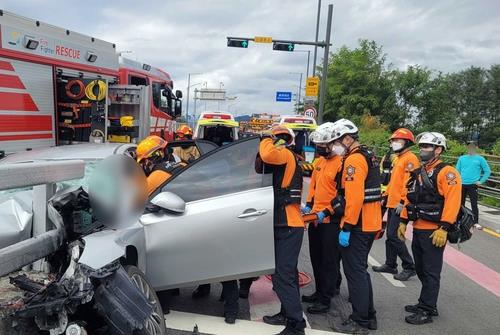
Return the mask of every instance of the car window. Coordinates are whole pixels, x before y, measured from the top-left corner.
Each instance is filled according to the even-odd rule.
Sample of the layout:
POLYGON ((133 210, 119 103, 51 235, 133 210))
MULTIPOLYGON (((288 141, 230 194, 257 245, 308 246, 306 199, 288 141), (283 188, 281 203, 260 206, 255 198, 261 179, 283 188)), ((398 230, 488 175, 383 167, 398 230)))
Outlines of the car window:
POLYGON ((201 140, 196 140, 197 145, 202 155, 203 155, 209 152, 218 148, 218 147, 215 143, 207 141, 201 140))
POLYGON ((235 143, 211 153, 187 168, 163 187, 161 191, 167 191, 172 192, 181 197, 184 201, 189 202, 248 190, 270 185, 269 176, 258 174, 255 171, 255 158, 258 151, 259 139, 254 138, 247 140, 235 143))

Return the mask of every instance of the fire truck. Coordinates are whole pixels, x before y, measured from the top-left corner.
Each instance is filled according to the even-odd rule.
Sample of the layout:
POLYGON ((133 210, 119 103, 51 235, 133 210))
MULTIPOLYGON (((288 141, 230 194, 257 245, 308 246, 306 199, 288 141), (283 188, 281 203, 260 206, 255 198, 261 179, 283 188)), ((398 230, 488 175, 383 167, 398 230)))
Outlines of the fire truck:
POLYGON ((8 153, 42 147, 88 142, 136 142, 150 134, 156 134, 168 139, 172 138, 175 130, 175 118, 180 115, 182 106, 182 91, 173 91, 173 82, 169 74, 148 64, 120 57, 115 44, 0 10, 0 151, 8 153))

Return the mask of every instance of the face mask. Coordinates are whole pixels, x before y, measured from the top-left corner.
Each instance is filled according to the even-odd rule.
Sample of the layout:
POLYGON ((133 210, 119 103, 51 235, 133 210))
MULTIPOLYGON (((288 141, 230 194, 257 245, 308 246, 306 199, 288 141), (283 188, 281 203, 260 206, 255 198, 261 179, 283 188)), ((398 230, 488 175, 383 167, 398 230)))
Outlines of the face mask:
POLYGON ((421 149, 419 155, 422 162, 428 162, 434 158, 434 150, 425 150, 421 149))
POLYGON ((392 150, 395 152, 397 152, 403 149, 404 148, 404 144, 403 144, 399 142, 392 142, 391 145, 392 150))
POLYGON ((317 146, 316 149, 317 154, 323 157, 327 157, 329 156, 331 152, 329 151, 327 147, 319 146, 317 146))
POLYGON ((342 156, 344 155, 346 150, 344 146, 342 145, 334 144, 332 148, 332 151, 335 155, 342 156))

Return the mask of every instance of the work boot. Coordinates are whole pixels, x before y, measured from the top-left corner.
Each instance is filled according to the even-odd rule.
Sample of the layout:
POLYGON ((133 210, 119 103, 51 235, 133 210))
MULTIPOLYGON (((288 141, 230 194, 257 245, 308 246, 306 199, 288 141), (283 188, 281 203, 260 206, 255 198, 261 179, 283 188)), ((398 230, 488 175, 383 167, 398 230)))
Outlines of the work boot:
POLYGON ((376 272, 387 273, 393 274, 397 274, 398 272, 397 268, 391 267, 386 264, 384 264, 380 266, 372 266, 372 270, 376 272))
POLYGON ((210 293, 211 288, 210 284, 205 284, 203 285, 199 285, 196 289, 192 294, 192 298, 197 299, 205 297, 209 295, 210 293))
POLYGON ((378 322, 376 316, 373 316, 369 321, 368 325, 368 329, 371 330, 377 330, 378 326, 378 322))
POLYGON ((227 313, 226 315, 225 313, 225 322, 228 324, 235 324, 236 320, 236 315, 231 313, 227 313))
MULTIPOLYGON (((417 305, 406 305, 404 309, 405 309, 406 312, 413 313, 417 313, 419 310, 424 309, 420 304, 415 304, 417 305)), ((430 316, 439 316, 438 310, 435 308, 431 310, 427 310, 430 316)))
POLYGON ((326 313, 329 311, 330 307, 330 305, 326 305, 318 301, 311 306, 307 308, 307 312, 311 314, 321 314, 326 313))
POLYGON ((287 320, 285 316, 282 312, 281 312, 271 316, 264 316, 263 318, 263 322, 267 324, 274 325, 280 325, 284 326, 287 324, 287 320))
POLYGON ((314 293, 310 295, 302 295, 302 302, 307 303, 315 303, 318 299, 318 295, 316 291, 315 293, 314 293))
POLYGON ((333 327, 333 330, 342 333, 347 334, 351 334, 362 335, 369 334, 369 330, 367 328, 363 327, 356 322, 350 318, 344 322, 339 326, 337 327, 333 327))
POLYGON ((278 334, 276 335, 305 335, 305 331, 306 323, 304 319, 300 322, 299 322, 292 320, 288 320, 286 324, 286 325, 285 329, 278 334))
POLYGON ((415 270, 411 270, 405 269, 403 271, 393 276, 395 280, 403 281, 407 281, 410 278, 416 275, 416 271, 415 270))
POLYGON ((419 308, 417 312, 406 317, 405 316, 405 321, 410 324, 416 325, 420 325, 424 324, 431 323, 433 322, 432 317, 429 312, 425 311, 419 308))

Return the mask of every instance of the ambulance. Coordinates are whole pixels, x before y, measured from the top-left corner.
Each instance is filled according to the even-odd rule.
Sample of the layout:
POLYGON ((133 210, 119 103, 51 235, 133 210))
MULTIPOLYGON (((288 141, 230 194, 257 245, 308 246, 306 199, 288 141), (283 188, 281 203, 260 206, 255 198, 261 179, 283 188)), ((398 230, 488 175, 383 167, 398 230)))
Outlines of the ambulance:
POLYGON ((295 146, 294 151, 304 159, 301 162, 305 175, 310 176, 314 170, 315 152, 314 144, 310 140, 310 133, 314 131, 317 128, 317 124, 315 119, 311 117, 300 115, 286 115, 281 117, 279 124, 293 130, 295 134, 295 146))
POLYGON ((239 140, 239 123, 237 122, 232 114, 220 112, 202 112, 195 127, 194 138, 206 140, 210 141, 220 146, 239 140))
POLYGON ((149 134, 156 134, 171 139, 176 128, 174 119, 180 115, 182 106, 182 91, 173 92, 173 82, 169 74, 148 64, 123 58, 117 53, 115 44, 0 10, 0 150, 9 153, 43 147, 86 142, 121 142, 136 143, 149 134))

